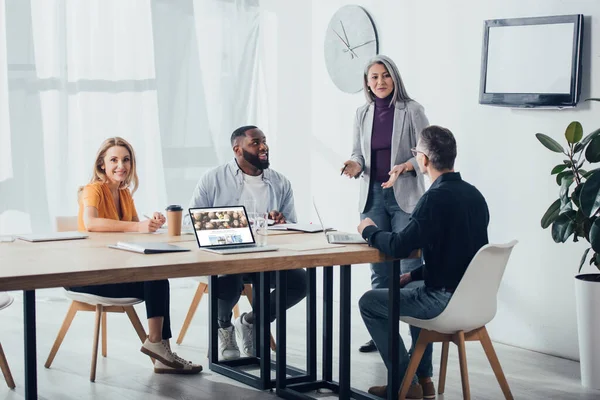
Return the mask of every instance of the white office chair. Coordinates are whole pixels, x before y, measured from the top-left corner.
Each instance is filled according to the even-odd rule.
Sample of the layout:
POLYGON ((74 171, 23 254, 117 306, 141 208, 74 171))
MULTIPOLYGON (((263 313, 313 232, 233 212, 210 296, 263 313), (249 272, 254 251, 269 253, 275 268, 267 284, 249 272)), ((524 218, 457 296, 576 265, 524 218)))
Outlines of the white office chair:
MULTIPOLYGON (((85 293, 81 293, 65 290, 65 296, 72 300, 71 304, 45 364, 46 369, 50 367, 75 316, 78 311, 89 311, 96 312, 90 379, 93 383, 95 381, 100 328, 102 325, 102 356, 107 357, 107 313, 111 312, 116 313, 126 313, 130 320, 138 336, 143 344, 147 336, 144 328, 133 306, 142 302, 142 299, 132 298, 108 298, 85 293)), ((56 217, 56 227, 58 232, 77 230, 77 217, 56 217)))
POLYGON ((463 396, 465 400, 470 399, 470 393, 465 346, 465 341, 480 341, 506 399, 513 399, 510 389, 486 329, 485 325, 493 319, 497 310, 497 292, 509 258, 513 248, 517 244, 516 240, 506 244, 495 245, 490 244, 481 248, 474 257, 444 311, 438 316, 428 320, 424 320, 410 317, 401 317, 400 320, 410 325, 422 328, 404 378, 402 384, 399 399, 404 400, 412 379, 405 379, 414 375, 428 343, 442 342, 442 350, 438 394, 444 394, 448 356, 449 342, 453 342, 458 346, 463 396))
MULTIPOLYGON (((0 343, 0 368, 4 376, 7 386, 11 389, 15 389, 15 383, 12 376, 8 363, 1 345, 0 343)), ((9 307, 13 302, 13 297, 6 293, 2 292, 0 295, 0 310, 9 307)))
MULTIPOLYGON (((208 287, 209 277, 202 276, 193 278, 199 282, 198 287, 188 311, 179 335, 176 342, 177 344, 181 344, 185 336, 200 302, 204 294, 208 292, 208 287)), ((252 288, 252 284, 245 284, 242 296, 246 296, 251 306, 253 301, 252 288)), ((233 315, 236 319, 239 317, 240 313, 238 304, 235 304, 233 311, 233 315)), ((270 346, 273 351, 276 351, 276 342, 271 334, 270 341, 270 346)))

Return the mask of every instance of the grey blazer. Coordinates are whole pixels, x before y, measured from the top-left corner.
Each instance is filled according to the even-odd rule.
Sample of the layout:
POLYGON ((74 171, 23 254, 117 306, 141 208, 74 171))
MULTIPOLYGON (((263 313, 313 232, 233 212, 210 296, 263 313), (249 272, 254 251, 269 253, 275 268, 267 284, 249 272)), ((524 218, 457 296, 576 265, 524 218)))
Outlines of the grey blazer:
MULTIPOLYGON (((399 176, 393 187, 395 198, 400 208, 407 213, 411 213, 425 190, 424 180, 417 163, 416 159, 411 152, 411 148, 415 147, 419 139, 421 131, 429 125, 424 109, 418 102, 412 100, 407 102, 396 102, 394 117, 392 137, 390 168, 394 166, 408 161, 412 164, 415 172, 404 173, 399 176)), ((351 160, 355 161, 361 165, 362 169, 356 178, 362 177, 361 183, 359 205, 359 212, 364 213, 369 192, 371 157, 371 141, 374 113, 374 104, 366 104, 357 109, 354 127, 354 142, 351 160)))

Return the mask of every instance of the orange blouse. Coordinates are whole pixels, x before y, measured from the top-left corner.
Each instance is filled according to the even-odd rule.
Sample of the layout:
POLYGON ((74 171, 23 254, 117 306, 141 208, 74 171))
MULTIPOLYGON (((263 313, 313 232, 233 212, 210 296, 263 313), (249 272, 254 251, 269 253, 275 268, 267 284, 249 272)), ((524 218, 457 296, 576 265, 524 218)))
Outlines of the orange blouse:
POLYGON ((122 216, 120 219, 110 189, 106 183, 98 182, 90 184, 86 185, 80 194, 79 201, 78 227, 79 231, 86 231, 83 216, 84 208, 88 206, 95 207, 98 211, 98 217, 102 218, 125 221, 132 221, 138 217, 130 190, 127 188, 120 190, 120 203, 122 216))

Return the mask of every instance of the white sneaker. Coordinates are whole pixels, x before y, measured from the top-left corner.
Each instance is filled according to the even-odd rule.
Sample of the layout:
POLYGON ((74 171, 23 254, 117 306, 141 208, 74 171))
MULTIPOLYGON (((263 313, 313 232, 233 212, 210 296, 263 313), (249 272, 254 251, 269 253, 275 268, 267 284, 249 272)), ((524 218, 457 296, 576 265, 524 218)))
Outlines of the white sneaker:
POLYGON ((242 347, 244 351, 247 356, 251 357, 255 356, 253 324, 247 324, 243 319, 246 314, 245 313, 235 320, 234 324, 237 336, 239 336, 242 343, 242 347))
POLYGON ((224 360, 235 359, 240 358, 240 352, 237 343, 233 325, 227 328, 218 328, 219 348, 220 358, 224 360))
POLYGON ((203 369, 201 365, 194 364, 191 362, 181 358, 175 353, 172 354, 183 363, 183 368, 172 368, 158 360, 155 361, 154 368, 154 372, 160 374, 196 374, 200 373, 203 369))
POLYGON ((192 374, 198 373, 202 370, 202 366, 194 364, 178 356, 177 354, 172 352, 166 339, 156 343, 149 342, 151 341, 147 338, 139 351, 155 359, 155 372, 160 373, 169 373, 192 374))

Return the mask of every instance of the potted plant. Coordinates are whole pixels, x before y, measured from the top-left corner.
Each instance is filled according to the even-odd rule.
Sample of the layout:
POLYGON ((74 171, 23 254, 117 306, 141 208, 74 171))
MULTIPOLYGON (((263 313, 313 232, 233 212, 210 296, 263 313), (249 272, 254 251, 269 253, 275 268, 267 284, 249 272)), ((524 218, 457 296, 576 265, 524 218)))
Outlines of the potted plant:
POLYGON ((559 198, 552 203, 541 219, 541 226, 545 229, 550 227, 553 240, 558 243, 565 243, 571 236, 574 242, 584 239, 591 245, 584 252, 580 260, 578 274, 575 278, 581 377, 582 385, 589 388, 600 389, 600 273, 581 274, 581 269, 587 262, 600 270, 600 205, 600 168, 587 169, 586 161, 589 165, 600 162, 600 128, 583 137, 583 128, 579 122, 575 121, 569 124, 565 132, 566 148, 548 136, 540 133, 536 134, 537 139, 549 150, 564 155, 563 161, 551 169, 551 175, 556 175, 555 179, 559 187, 559 198))

